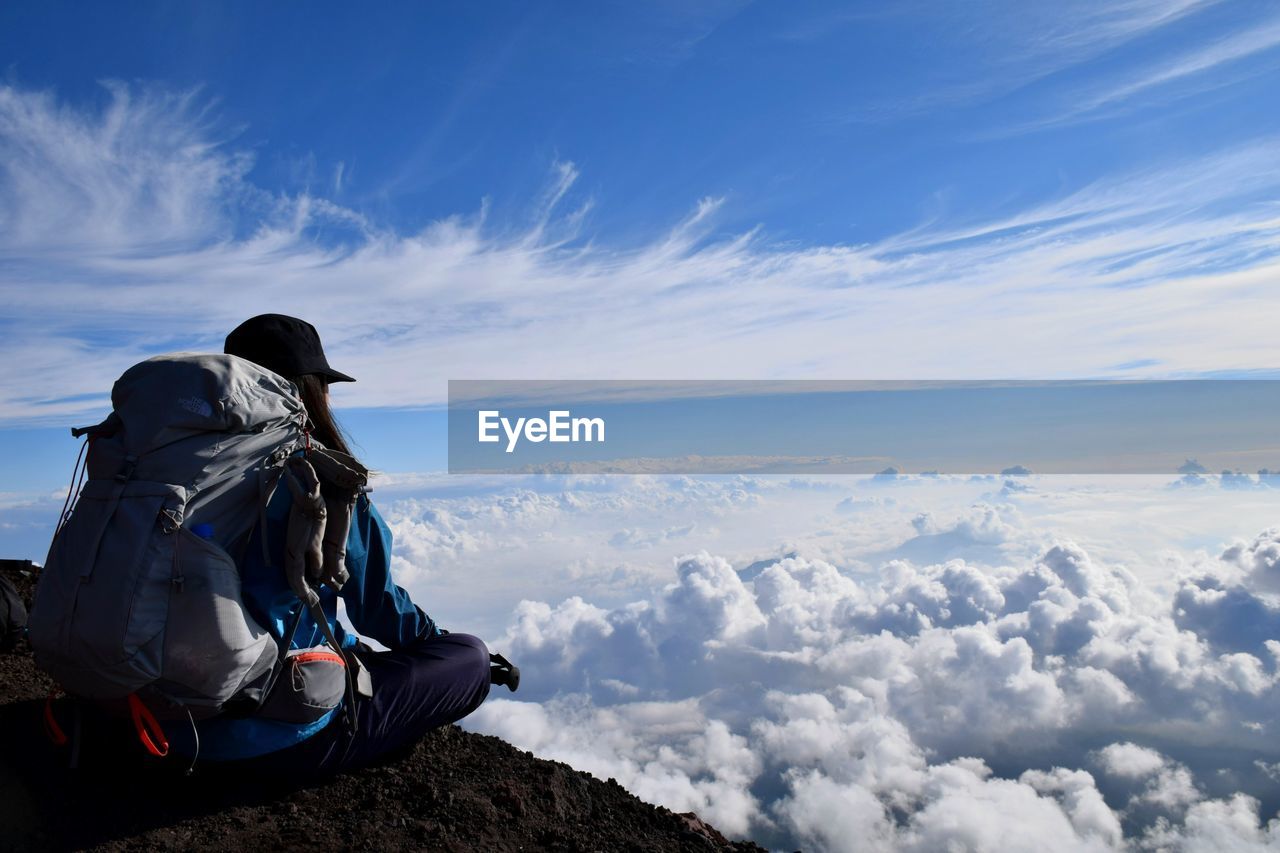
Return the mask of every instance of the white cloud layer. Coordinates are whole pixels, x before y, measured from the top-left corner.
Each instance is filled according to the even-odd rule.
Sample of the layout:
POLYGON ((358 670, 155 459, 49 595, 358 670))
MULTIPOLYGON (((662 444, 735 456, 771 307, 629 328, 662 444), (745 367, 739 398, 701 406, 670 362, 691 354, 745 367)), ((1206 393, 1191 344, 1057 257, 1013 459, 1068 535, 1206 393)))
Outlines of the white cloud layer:
MULTIPOLYGON (((667 571, 648 572, 649 592, 627 596, 603 581, 600 595, 617 603, 593 604, 591 590, 609 571, 580 566, 576 583, 585 593, 553 601, 529 599, 516 606, 504 636, 490 639, 527 673, 520 695, 492 697, 467 724, 607 778, 669 808, 695 810, 726 831, 783 847, 829 850, 1280 850, 1280 787, 1270 769, 1279 759, 1280 601, 1268 591, 1275 530, 1204 550, 1174 543, 1128 566, 1101 556, 1142 542, 1135 518, 1155 508, 1226 532, 1274 513, 1276 497, 1251 509, 1236 502, 1239 493, 1074 485, 1036 476, 1007 504, 988 504, 984 484, 955 480, 887 486, 860 479, 853 490, 880 498, 857 512, 835 510, 847 497, 795 481, 733 481, 718 488, 751 488, 760 505, 741 504, 716 518, 717 534, 694 531, 685 539, 647 538, 640 556, 673 555, 667 571), (776 557, 760 560, 696 549, 706 541, 741 542, 756 513, 786 515, 790 504, 803 504, 813 527, 798 529, 776 557), (1085 508, 1096 555, 1066 535, 1085 508), (937 562, 917 542, 952 535, 937 562), (888 527, 897 546, 868 533, 888 527), (1241 612, 1265 621, 1237 627, 1241 612)), ((556 537, 577 531, 577 544, 606 536, 605 505, 620 506, 664 529, 660 504, 690 486, 674 479, 610 485, 588 479, 560 493, 556 537)), ((520 535, 500 522, 485 525, 498 539, 520 535)), ((699 526, 696 509, 681 512, 699 526)))

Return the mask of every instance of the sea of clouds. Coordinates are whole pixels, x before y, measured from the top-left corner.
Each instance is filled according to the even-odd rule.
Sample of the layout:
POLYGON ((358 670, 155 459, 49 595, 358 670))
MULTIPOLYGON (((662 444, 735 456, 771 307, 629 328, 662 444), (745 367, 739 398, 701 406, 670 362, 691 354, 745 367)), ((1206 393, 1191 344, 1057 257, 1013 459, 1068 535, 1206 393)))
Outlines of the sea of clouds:
POLYGON ((1280 493, 1261 480, 1200 475, 1192 482, 1158 478, 829 478, 532 477, 485 480, 386 478, 380 502, 396 536, 396 570, 418 600, 446 627, 477 632, 523 668, 519 694, 494 694, 464 725, 622 784, 648 801, 700 814, 726 832, 778 847, 835 850, 1255 850, 1280 848, 1280 692, 1280 526, 1280 493))

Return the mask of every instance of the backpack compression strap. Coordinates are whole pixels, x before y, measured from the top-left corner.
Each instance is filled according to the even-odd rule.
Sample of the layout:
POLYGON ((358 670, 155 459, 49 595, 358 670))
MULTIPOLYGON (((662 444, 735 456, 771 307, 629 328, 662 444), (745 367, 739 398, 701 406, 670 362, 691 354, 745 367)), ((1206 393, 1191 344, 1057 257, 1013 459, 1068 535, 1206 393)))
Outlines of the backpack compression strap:
POLYGON ((367 492, 368 469, 348 454, 318 446, 312 446, 306 455, 320 481, 320 490, 327 516, 322 545, 322 562, 320 580, 336 590, 340 590, 349 577, 345 564, 346 545, 357 496, 362 492, 367 492))
POLYGON ((283 476, 293 497, 287 528, 284 567, 287 581, 295 594, 310 608, 318 603, 320 597, 308 582, 308 578, 319 578, 323 565, 322 546, 327 517, 327 511, 320 492, 320 483, 312 466, 301 456, 293 456, 288 459, 283 470, 283 476))
MULTIPOLYGON (((301 456, 288 458, 284 470, 284 476, 294 498, 290 511, 286 540, 286 577, 290 586, 306 607, 336 653, 345 661, 346 657, 320 605, 319 596, 307 579, 327 582, 337 590, 345 579, 345 567, 341 572, 341 578, 335 577, 335 571, 325 572, 325 531, 329 517, 321 491, 320 481, 310 463, 301 456)), ((355 697, 356 684, 348 665, 344 670, 347 685, 345 711, 348 725, 353 733, 356 727, 355 697)), ((345 541, 348 530, 344 527, 341 531, 343 545, 338 557, 340 563, 345 556, 345 541)), ((282 647, 282 655, 287 654, 293 631, 282 647)), ((340 517, 349 525, 351 515, 348 511, 340 517)))

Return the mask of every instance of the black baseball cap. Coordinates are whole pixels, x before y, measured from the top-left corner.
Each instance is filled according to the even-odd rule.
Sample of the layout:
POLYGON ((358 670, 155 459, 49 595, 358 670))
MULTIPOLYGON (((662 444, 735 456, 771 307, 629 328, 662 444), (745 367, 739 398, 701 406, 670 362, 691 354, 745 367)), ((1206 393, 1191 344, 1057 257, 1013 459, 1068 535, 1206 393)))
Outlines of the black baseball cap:
POLYGON ((278 314, 263 314, 248 319, 231 332, 225 340, 224 352, 244 358, 286 377, 314 374, 322 376, 330 382, 357 381, 353 378, 331 368, 325 356, 317 330, 310 323, 294 317, 278 314))

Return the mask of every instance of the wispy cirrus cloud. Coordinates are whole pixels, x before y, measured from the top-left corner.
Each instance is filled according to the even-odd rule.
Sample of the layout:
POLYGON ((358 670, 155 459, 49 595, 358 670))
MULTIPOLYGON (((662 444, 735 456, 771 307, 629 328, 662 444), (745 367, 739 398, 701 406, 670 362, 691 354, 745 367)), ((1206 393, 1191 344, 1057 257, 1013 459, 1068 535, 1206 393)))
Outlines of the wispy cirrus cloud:
POLYGON ((1280 360, 1270 322, 1280 245, 1280 176, 1269 139, 1116 175, 991 221, 948 216, 872 244, 779 245, 762 228, 727 236, 716 230, 722 199, 691 200, 691 215, 640 243, 617 247, 590 231, 589 203, 576 192, 577 167, 558 163, 543 199, 531 201, 533 224, 515 228, 488 220, 484 207, 403 233, 318 196, 269 193, 250 181, 251 157, 218 131, 198 96, 112 85, 100 110, 69 106, 52 95, 6 87, 0 91, 0 293, 7 319, 0 355, 25 367, 0 381, 0 421, 55 422, 101 412, 111 381, 131 363, 154 352, 220 347, 224 333, 250 314, 271 310, 305 315, 321 328, 332 358, 362 380, 342 393, 344 405, 415 405, 443 401, 447 378, 1004 378, 1108 375, 1116 364, 1142 364, 1144 375, 1177 375, 1273 366, 1280 360))
MULTIPOLYGON (((902 3, 872 11, 845 11, 804 20, 781 32, 783 38, 802 41, 828 37, 856 25, 900 19, 929 32, 931 40, 945 47, 949 60, 945 68, 930 72, 910 90, 875 94, 857 105, 844 105, 835 112, 838 121, 886 121, 960 108, 1005 96, 1069 69, 1078 69, 1124 45, 1153 36, 1187 18, 1218 5, 1221 0, 1080 0, 1050 5, 1018 3, 1007 0, 984 0, 972 3, 946 5, 902 3)), ((903 77, 920 73, 914 65, 903 66, 903 77)))
POLYGON ((861 22, 899 18, 919 22, 922 17, 961 41, 970 41, 995 50, 992 55, 1006 61, 1034 60, 1051 68, 1065 65, 1147 34, 1191 14, 1215 5, 1221 0, 1124 0, 1115 3, 1104 0, 1074 0, 1051 7, 1030 6, 1010 0, 983 0, 971 3, 944 6, 915 2, 905 2, 870 10, 841 9, 827 14, 805 17, 778 32, 779 39, 802 41, 822 38, 861 22))
POLYGON ((1206 43, 1199 43, 1168 54, 1156 60, 1110 72, 1089 84, 1072 86, 1066 93, 1051 99, 1054 108, 1051 113, 1024 123, 995 131, 994 135, 1049 128, 1103 118, 1202 93, 1275 68, 1280 62, 1280 56, 1273 55, 1280 44, 1280 18, 1271 17, 1206 43), (1250 65, 1246 60, 1258 60, 1250 65))
POLYGON ((1280 45, 1280 18, 1273 18, 1257 26, 1234 34, 1217 42, 1182 53, 1163 63, 1146 68, 1133 79, 1102 91, 1080 105, 1088 111, 1113 102, 1127 99, 1156 87, 1210 71, 1251 56, 1269 51, 1280 45))

